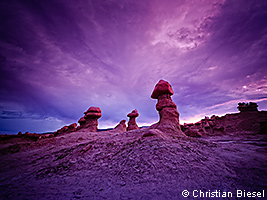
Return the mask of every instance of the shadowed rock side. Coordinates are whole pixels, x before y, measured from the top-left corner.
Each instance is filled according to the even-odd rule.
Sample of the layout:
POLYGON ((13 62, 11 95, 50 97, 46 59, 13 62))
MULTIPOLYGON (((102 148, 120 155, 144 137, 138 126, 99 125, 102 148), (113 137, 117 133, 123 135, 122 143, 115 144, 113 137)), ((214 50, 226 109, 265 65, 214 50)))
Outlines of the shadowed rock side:
POLYGON ((156 129, 158 129, 164 132, 181 136, 185 136, 185 135, 181 130, 179 122, 179 112, 178 112, 176 104, 172 101, 171 96, 172 94, 173 96, 173 91, 171 86, 167 81, 161 80, 156 84, 156 85, 153 92, 151 96, 151 98, 155 99, 159 99, 156 105, 156 108, 159 113, 160 118, 159 122, 151 126, 151 128, 156 129))
POLYGON ((80 124, 80 128, 79 126, 78 129, 86 129, 90 132, 96 132, 97 130, 98 123, 98 119, 102 116, 101 111, 102 110, 98 107, 91 107, 85 112, 84 113, 84 117, 80 118, 81 119, 77 122, 80 124))
POLYGON ((257 107, 258 109, 258 107, 257 103, 253 102, 246 103, 244 102, 240 102, 239 104, 238 102, 238 107, 237 107, 240 112, 254 111, 258 111, 257 107))
POLYGON ((139 116, 139 114, 137 110, 136 109, 132 111, 132 112, 127 115, 127 117, 129 117, 128 125, 127 130, 127 131, 139 129, 138 125, 137 124, 135 119, 139 116))
POLYGON ((77 124, 75 123, 72 124, 68 126, 65 126, 58 130, 54 133, 55 136, 65 133, 75 132, 77 129, 77 124))

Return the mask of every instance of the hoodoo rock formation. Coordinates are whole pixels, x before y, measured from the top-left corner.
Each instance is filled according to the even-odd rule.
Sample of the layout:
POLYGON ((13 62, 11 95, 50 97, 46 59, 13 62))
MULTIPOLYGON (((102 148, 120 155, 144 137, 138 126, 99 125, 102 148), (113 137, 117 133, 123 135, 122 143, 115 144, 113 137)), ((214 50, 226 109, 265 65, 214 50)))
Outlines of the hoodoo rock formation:
POLYGON ((136 109, 134 110, 126 116, 129 117, 128 125, 127 130, 127 131, 139 129, 138 125, 137 124, 135 119, 137 119, 135 118, 139 116, 139 115, 138 111, 136 109))
POLYGON ((126 124, 126 120, 121 120, 120 123, 112 130, 115 131, 117 133, 121 133, 126 132, 127 129, 126 124))
POLYGON ((257 103, 253 102, 246 103, 244 102, 240 102, 239 104, 238 102, 238 107, 237 107, 240 112, 256 111, 258 111, 257 107, 258 107, 257 103))
POLYGON ((219 117, 214 115, 210 118, 206 117, 199 122, 192 124, 184 124, 183 129, 185 134, 192 137, 209 136, 217 135, 232 134, 254 134, 265 133, 267 121, 267 111, 258 111, 257 107, 258 107, 257 103, 250 102, 248 103, 238 103, 238 109, 240 113, 227 114, 223 116, 219 117))
POLYGON ((160 118, 159 122, 151 126, 151 128, 158 129, 166 133, 177 134, 175 135, 184 136, 186 135, 181 131, 181 128, 179 122, 179 112, 178 112, 176 104, 172 101, 171 96, 172 95, 174 94, 171 86, 167 81, 161 80, 156 84, 156 85, 153 92, 152 93, 151 98, 154 99, 158 99, 158 101, 156 105, 156 109, 159 113, 160 118))
POLYGON ((98 107, 90 107, 85 113, 84 111, 84 115, 78 122, 80 125, 79 129, 86 129, 91 132, 96 132, 97 130, 98 123, 98 119, 102 116, 101 111, 102 110, 98 107))

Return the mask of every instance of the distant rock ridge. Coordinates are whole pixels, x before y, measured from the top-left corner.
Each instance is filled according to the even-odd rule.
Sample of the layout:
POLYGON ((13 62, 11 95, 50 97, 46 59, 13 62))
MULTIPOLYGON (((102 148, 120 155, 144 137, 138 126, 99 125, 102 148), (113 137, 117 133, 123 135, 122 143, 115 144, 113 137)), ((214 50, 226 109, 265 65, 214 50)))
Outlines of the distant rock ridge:
POLYGON ((267 111, 258 111, 257 107, 258 107, 257 103, 251 102, 249 103, 239 103, 237 108, 241 112, 239 113, 227 114, 223 116, 219 117, 214 115, 211 118, 207 117, 196 123, 186 124, 183 125, 183 130, 185 134, 192 137, 211 136, 215 135, 232 134, 267 134, 266 128, 267 122, 267 111))
POLYGON ((174 94, 171 86, 168 82, 164 80, 160 80, 156 85, 152 93, 151 98, 153 99, 157 99, 158 101, 156 105, 156 109, 159 113, 160 118, 159 122, 151 126, 150 128, 157 129, 158 129, 163 132, 180 136, 185 136, 185 135, 181 130, 181 128, 179 122, 179 112, 178 112, 176 104, 172 101, 171 96, 172 95, 174 94))
POLYGON ((136 119, 139 115, 138 111, 136 109, 134 110, 126 116, 129 117, 128 125, 127 130, 127 131, 139 129, 139 128, 136 122, 136 119))
POLYGON ((57 133, 54 133, 55 136, 58 135, 65 133, 68 133, 73 132, 77 130, 77 123, 73 123, 73 124, 66 126, 65 126, 60 129, 55 132, 57 133))
POLYGON ((31 133, 28 131, 23 134, 20 130, 18 133, 19 134, 14 134, 10 135, 6 134, 4 135, 0 135, 0 140, 6 140, 14 138, 19 138, 23 139, 37 141, 35 140, 41 139, 54 137, 54 134, 52 133, 39 134, 37 133, 31 133))

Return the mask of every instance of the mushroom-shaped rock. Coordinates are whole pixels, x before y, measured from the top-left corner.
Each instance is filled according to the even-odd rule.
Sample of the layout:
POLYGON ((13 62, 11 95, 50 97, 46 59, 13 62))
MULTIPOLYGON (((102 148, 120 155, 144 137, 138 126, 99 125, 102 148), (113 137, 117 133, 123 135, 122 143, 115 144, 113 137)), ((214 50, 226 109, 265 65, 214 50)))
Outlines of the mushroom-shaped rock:
POLYGON ((129 117, 128 125, 127 130, 128 131, 132 130, 139 129, 139 128, 136 122, 135 118, 139 116, 139 114, 137 110, 136 109, 134 110, 126 116, 129 117))
POLYGON ((134 110, 130 113, 126 116, 128 117, 138 117, 139 115, 138 111, 136 109, 134 110))
POLYGON ((160 80, 156 85, 154 90, 151 96, 152 99, 158 99, 159 96, 163 94, 167 94, 172 95, 174 94, 171 86, 167 81, 161 80, 160 80))
POLYGON ((159 99, 156 105, 156 108, 159 113, 160 119, 158 123, 153 125, 152 124, 152 128, 158 129, 162 131, 162 132, 169 133, 181 136, 185 136, 185 135, 181 130, 181 128, 179 122, 179 112, 177 111, 177 107, 175 103, 171 100, 171 95, 173 95, 173 91, 171 86, 167 81, 161 80, 156 84, 156 85, 152 93, 151 98, 155 99, 159 99))
POLYGON ((85 112, 84 113, 84 117, 80 118, 80 120, 78 122, 80 125, 79 129, 86 129, 91 132, 96 132, 97 130, 98 123, 98 119, 102 116, 101 111, 102 110, 98 107, 91 107, 85 112))
POLYGON ((120 123, 112 130, 115 131, 117 133, 121 133, 126 132, 126 120, 121 120, 120 123))
POLYGON ((85 116, 87 113, 101 113, 101 109, 98 107, 91 107, 85 112, 84 111, 85 116))

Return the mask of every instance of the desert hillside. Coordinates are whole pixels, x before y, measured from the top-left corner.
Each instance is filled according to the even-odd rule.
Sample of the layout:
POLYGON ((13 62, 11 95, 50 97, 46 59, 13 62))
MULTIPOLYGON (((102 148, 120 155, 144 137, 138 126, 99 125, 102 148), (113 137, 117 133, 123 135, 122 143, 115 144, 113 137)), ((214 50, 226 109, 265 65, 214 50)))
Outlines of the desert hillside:
POLYGON ((261 191, 266 189, 267 183, 267 165, 266 161, 267 153, 266 149, 267 141, 266 135, 247 135, 235 137, 231 136, 218 136, 203 138, 183 138, 164 136, 164 132, 158 131, 154 136, 143 137, 144 129, 118 133, 108 131, 89 133, 85 131, 81 131, 43 140, 31 141, 24 139, 15 139, 1 142, 1 178, 0 182, 1 192, 1 199, 179 199, 183 198, 182 191, 186 189, 191 193, 190 198, 197 199, 192 197, 192 190, 211 191, 217 190, 231 192, 235 195, 237 189, 249 191, 261 191))

